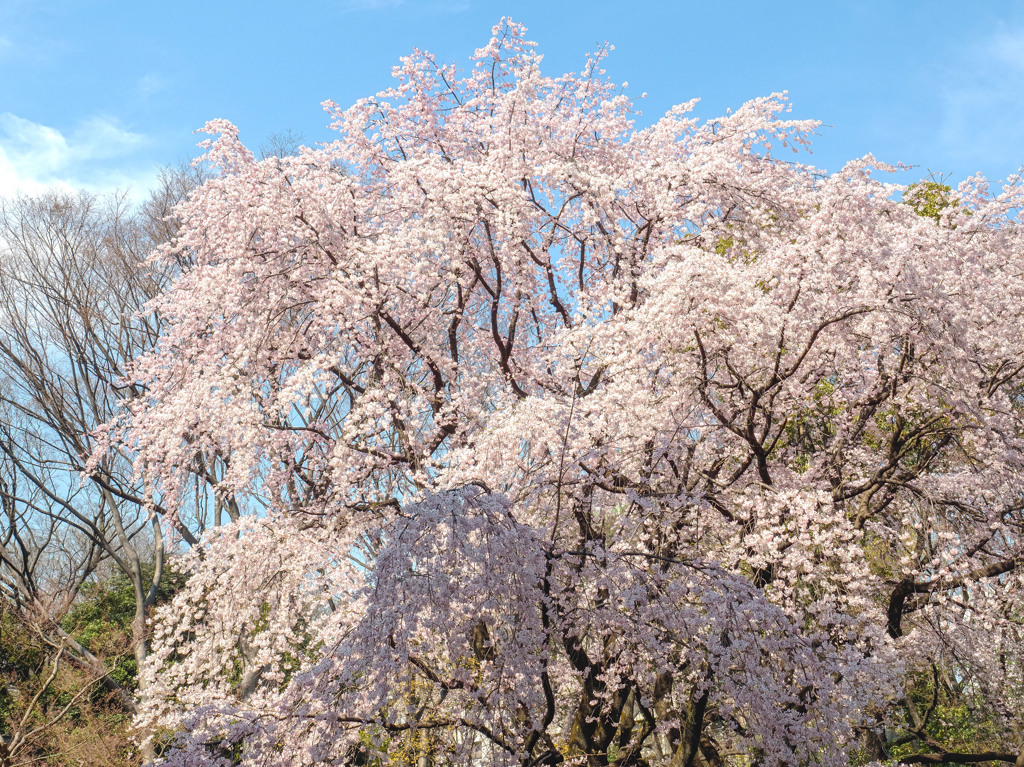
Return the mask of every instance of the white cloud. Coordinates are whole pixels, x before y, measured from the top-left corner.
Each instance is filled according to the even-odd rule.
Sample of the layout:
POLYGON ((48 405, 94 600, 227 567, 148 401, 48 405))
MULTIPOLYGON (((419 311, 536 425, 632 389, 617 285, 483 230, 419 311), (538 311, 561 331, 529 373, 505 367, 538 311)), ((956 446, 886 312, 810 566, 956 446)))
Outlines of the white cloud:
POLYGON ((156 173, 138 158, 138 151, 148 143, 145 136, 125 129, 114 120, 104 117, 92 117, 81 122, 66 134, 58 129, 8 113, 0 114, 0 195, 7 196, 18 193, 36 193, 48 187, 68 189, 85 189, 98 192, 131 186, 135 194, 142 194, 156 173))

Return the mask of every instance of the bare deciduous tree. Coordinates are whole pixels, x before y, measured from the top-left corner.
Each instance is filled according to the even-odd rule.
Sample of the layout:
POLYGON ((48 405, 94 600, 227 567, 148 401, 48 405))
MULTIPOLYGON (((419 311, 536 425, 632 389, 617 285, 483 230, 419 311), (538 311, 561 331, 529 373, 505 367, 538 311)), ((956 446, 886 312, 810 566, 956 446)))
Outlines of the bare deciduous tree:
MULTIPOLYGON (((0 202, 0 589, 21 618, 51 648, 53 668, 68 662, 79 665, 113 692, 126 711, 134 712, 134 696, 113 678, 103 661, 63 630, 60 621, 101 564, 107 562, 130 579, 135 595, 135 616, 131 627, 132 649, 139 665, 147 655, 147 617, 157 598, 170 542, 166 538, 159 504, 154 504, 126 454, 114 454, 86 473, 85 458, 93 451, 93 431, 114 415, 120 402, 145 395, 141 385, 124 381, 127 362, 153 346, 159 334, 159 315, 143 310, 169 276, 144 265, 151 249, 172 237, 177 225, 169 213, 202 174, 180 169, 166 172, 148 202, 134 211, 123 195, 103 198, 87 194, 50 193, 0 202)), ((219 514, 198 495, 193 516, 179 518, 176 537, 190 545, 219 514)), ((219 468, 217 458, 195 458, 215 482, 219 468)))

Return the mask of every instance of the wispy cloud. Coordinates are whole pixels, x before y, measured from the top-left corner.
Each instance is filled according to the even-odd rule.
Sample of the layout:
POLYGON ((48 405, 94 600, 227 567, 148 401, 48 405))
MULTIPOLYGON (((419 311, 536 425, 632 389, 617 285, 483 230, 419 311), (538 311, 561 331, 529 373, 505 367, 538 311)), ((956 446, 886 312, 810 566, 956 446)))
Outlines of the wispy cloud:
POLYGON ((1024 27, 1013 29, 1003 27, 990 38, 988 48, 991 52, 993 59, 1010 67, 1019 73, 1024 72, 1024 27))
POLYGON ((83 121, 67 132, 8 113, 0 115, 0 195, 38 192, 48 187, 105 191, 117 187, 133 186, 137 194, 145 189, 154 171, 139 160, 138 153, 147 143, 146 136, 126 129, 110 118, 92 117, 83 121))
POLYGON ((136 81, 135 89, 138 94, 145 98, 166 90, 170 84, 168 79, 156 73, 147 73, 136 81))
POLYGON ((934 138, 940 149, 981 168, 985 166, 1002 168, 1003 176, 1024 163, 1024 24, 1012 25, 1004 22, 980 38, 967 41, 952 57, 945 72, 934 72, 942 105, 942 116, 934 138))

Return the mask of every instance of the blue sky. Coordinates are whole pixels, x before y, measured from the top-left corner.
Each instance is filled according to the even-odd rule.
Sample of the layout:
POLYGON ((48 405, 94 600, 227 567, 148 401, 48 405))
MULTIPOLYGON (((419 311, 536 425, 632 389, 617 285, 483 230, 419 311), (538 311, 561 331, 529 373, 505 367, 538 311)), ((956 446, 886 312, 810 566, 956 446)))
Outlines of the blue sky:
POLYGON ((290 3, 255 0, 0 0, 0 195, 55 184, 101 190, 130 184, 140 196, 161 166, 180 162, 195 153, 193 131, 211 118, 225 117, 240 127, 243 140, 256 149, 274 133, 293 131, 310 143, 331 138, 319 102, 330 98, 344 106, 389 85, 391 66, 417 46, 444 60, 462 62, 489 38, 490 28, 505 14, 525 23, 544 56, 544 70, 551 75, 578 69, 585 54, 606 40, 616 46, 606 70, 632 94, 648 93, 639 122, 648 123, 674 104, 699 96, 698 114, 709 119, 758 95, 788 89, 795 115, 823 121, 812 162, 832 171, 849 159, 871 152, 884 161, 916 165, 902 180, 913 180, 934 171, 958 180, 976 172, 1001 180, 1024 164, 1024 2, 973 0, 820 0, 816 2, 734 2, 562 0, 507 2, 491 0, 294 0, 290 3))

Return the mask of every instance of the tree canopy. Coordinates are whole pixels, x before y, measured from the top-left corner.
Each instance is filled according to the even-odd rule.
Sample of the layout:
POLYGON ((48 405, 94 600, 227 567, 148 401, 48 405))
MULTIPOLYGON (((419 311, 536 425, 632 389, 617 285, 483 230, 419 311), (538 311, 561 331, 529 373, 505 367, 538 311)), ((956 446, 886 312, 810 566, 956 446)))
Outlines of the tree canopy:
POLYGON ((883 179, 891 169, 868 156, 827 175, 800 160, 817 123, 790 119, 782 95, 758 99, 717 120, 697 121, 688 103, 638 130, 632 100, 605 77, 599 53, 579 73, 548 78, 522 26, 504 21, 464 73, 419 51, 400 62, 394 87, 345 109, 326 103, 338 136, 332 143, 258 161, 226 121, 208 123, 205 160, 219 170, 175 210, 181 227, 151 263, 180 272, 150 306, 161 318, 160 337, 129 373, 139 391, 101 431, 90 466, 127 454, 154 513, 186 526, 199 486, 216 495, 235 521, 206 534, 179 566, 189 580, 160 613, 142 672, 141 724, 159 741, 166 765, 477 764, 702 765, 848 764, 850 759, 935 763, 1017 759, 1021 731, 1021 591, 1024 314, 1020 183, 992 191, 981 178, 900 201, 902 188, 883 179), (942 710, 985 711, 985 727, 946 728, 942 710))

